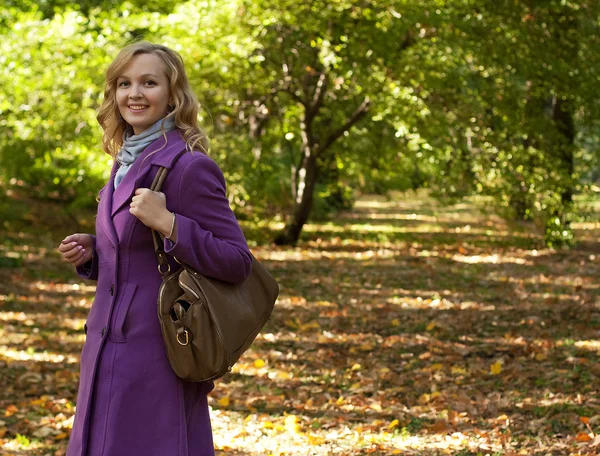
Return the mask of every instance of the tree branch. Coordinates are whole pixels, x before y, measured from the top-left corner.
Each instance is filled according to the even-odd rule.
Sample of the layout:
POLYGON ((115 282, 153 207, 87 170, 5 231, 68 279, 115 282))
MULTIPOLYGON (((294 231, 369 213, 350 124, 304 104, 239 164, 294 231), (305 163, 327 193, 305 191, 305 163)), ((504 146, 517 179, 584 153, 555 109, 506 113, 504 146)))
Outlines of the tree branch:
POLYGON ((310 105, 310 110, 316 113, 322 104, 327 84, 327 80, 325 71, 322 71, 320 75, 313 95, 313 99, 310 105))
POLYGON ((347 131, 356 123, 364 117, 367 113, 369 109, 371 101, 369 97, 366 97, 359 107, 353 113, 350 118, 348 118, 344 124, 327 137, 326 141, 318 147, 317 154, 321 154, 326 150, 341 136, 347 131))

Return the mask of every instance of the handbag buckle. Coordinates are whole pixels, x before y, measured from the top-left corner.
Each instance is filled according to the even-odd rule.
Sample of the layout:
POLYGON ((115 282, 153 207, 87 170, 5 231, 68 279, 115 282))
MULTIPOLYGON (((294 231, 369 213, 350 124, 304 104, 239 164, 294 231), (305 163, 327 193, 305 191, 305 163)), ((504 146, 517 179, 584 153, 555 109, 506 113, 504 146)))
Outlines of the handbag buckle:
POLYGON ((176 337, 177 340, 180 345, 185 346, 189 344, 189 333, 188 328, 184 327, 179 329, 176 337), (183 332, 185 336, 185 340, 183 343, 180 339, 181 332, 183 332))
POLYGON ((159 273, 163 276, 166 274, 170 273, 171 268, 169 263, 167 263, 166 266, 167 267, 165 271, 163 273, 163 269, 160 267, 163 265, 159 264, 157 265, 159 273))

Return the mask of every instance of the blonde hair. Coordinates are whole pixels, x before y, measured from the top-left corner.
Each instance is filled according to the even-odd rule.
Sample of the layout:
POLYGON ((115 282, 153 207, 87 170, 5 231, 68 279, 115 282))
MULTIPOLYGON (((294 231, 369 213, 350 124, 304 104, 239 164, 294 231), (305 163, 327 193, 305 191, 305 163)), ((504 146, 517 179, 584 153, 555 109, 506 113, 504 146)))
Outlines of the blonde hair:
MULTIPOLYGON (((140 41, 129 45, 122 49, 107 70, 105 82, 104 99, 97 116, 98 121, 104 131, 102 141, 104 151, 115 158, 123 144, 123 134, 129 125, 120 114, 116 100, 117 79, 130 62, 134 56, 141 54, 153 54, 159 57, 163 64, 164 70, 169 82, 169 89, 172 109, 166 117, 174 116, 177 129, 182 131, 186 146, 189 151, 198 150, 208 154, 209 144, 208 137, 199 125, 198 120, 199 103, 189 83, 185 70, 183 60, 179 53, 165 46, 144 41, 140 41)), ((163 135, 167 136, 163 129, 163 135)))

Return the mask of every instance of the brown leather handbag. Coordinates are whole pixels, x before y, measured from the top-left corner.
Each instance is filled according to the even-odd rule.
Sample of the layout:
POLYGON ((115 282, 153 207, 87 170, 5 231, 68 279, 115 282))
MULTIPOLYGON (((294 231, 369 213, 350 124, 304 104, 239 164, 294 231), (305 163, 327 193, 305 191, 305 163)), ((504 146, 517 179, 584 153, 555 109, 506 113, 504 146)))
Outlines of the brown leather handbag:
MULTIPOLYGON (((269 272, 252 256, 252 274, 239 286, 202 275, 189 266, 180 262, 181 268, 171 273, 160 233, 152 230, 153 238, 159 270, 163 278, 158 297, 158 314, 167 355, 171 366, 176 375, 184 380, 198 382, 217 379, 227 373, 249 347, 270 317, 279 292, 279 286, 269 272)), ((169 171, 161 166, 150 189, 158 192, 169 171)))

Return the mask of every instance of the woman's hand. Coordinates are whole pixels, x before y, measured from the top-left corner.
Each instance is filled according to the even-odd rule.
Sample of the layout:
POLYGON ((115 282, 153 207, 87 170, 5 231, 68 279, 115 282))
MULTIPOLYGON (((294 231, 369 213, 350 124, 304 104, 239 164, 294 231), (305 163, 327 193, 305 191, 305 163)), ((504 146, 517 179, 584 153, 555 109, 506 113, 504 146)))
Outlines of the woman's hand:
POLYGON ((61 243, 58 248, 58 250, 62 255, 64 260, 76 267, 80 266, 91 260, 93 252, 93 246, 92 237, 88 234, 82 234, 78 233, 67 236, 61 243))
POLYGON ((170 234, 173 221, 173 215, 166 207, 166 197, 164 193, 152 191, 146 188, 138 188, 135 192, 135 194, 130 205, 130 213, 139 219, 145 225, 152 229, 161 232, 165 237, 170 234))

